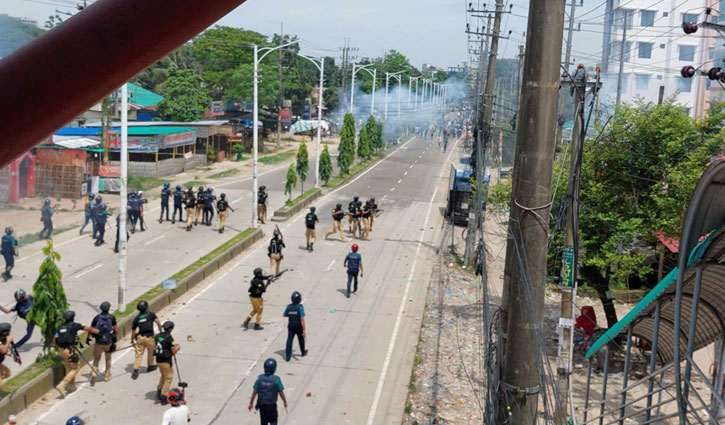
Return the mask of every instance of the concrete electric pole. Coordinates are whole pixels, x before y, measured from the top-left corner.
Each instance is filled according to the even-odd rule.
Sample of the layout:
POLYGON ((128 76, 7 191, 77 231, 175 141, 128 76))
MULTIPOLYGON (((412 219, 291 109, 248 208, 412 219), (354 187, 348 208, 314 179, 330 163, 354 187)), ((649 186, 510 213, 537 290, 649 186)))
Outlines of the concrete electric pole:
POLYGON ((503 366, 501 387, 507 394, 510 410, 503 409, 500 416, 514 424, 533 424, 537 421, 539 393, 545 390, 541 386, 543 346, 542 317, 546 280, 549 216, 554 151, 556 144, 556 121, 564 21, 565 0, 530 0, 523 82, 516 146, 504 280, 504 296, 501 314, 504 350, 500 360, 503 366))

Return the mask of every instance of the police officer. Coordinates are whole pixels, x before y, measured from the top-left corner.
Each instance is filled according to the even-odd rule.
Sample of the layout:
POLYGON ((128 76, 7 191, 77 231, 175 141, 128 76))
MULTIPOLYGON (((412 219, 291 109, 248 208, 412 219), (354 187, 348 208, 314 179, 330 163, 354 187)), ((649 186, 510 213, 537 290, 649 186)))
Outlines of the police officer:
POLYGON ((75 391, 75 378, 79 369, 79 365, 80 355, 76 347, 78 340, 78 332, 84 330, 93 334, 98 334, 99 330, 74 322, 76 312, 68 310, 63 315, 64 324, 61 325, 55 333, 52 342, 64 362, 66 370, 66 374, 62 382, 55 387, 63 399, 66 394, 66 388, 70 385, 69 391, 75 391))
POLYGON ((16 312, 21 319, 26 320, 27 325, 26 330, 26 335, 14 345, 19 348, 31 338, 35 325, 36 325, 34 321, 28 321, 27 316, 33 304, 33 297, 28 295, 23 289, 19 289, 13 294, 16 302, 15 306, 10 309, 0 306, 0 311, 6 314, 16 312))
POLYGON ((138 205, 138 217, 140 224, 140 231, 142 232, 146 230, 146 228, 144 218, 144 210, 143 203, 144 205, 143 195, 143 191, 138 190, 140 191, 136 191, 136 201, 138 205))
POLYGON ((162 326, 163 331, 154 337, 156 350, 154 354, 160 371, 160 377, 156 394, 162 405, 168 404, 168 397, 173 378, 173 358, 180 348, 180 344, 176 344, 171 334, 174 328, 174 323, 171 321, 165 321, 162 326))
POLYGON ((359 198, 358 196, 354 196, 353 200, 348 204, 349 229, 348 229, 350 233, 354 235, 354 229, 356 228, 354 224, 356 212, 358 204, 359 198))
MULTIPOLYGON (((114 252, 117 253, 119 252, 119 248, 120 228, 120 214, 117 214, 116 219, 116 238, 115 243, 114 252)), ((130 237, 128 230, 128 221, 126 223, 126 230, 125 228, 126 235, 126 239, 128 243, 128 241, 130 237)), ((128 219, 128 215, 127 218, 128 219)))
POLYGON ((217 201, 216 205, 218 217, 219 217, 220 223, 219 233, 223 233, 225 229, 225 223, 227 215, 227 209, 229 209, 233 212, 235 211, 226 199, 226 194, 221 192, 219 201, 217 201))
POLYGON ((93 201, 95 197, 94 193, 90 193, 85 201, 84 210, 84 222, 79 232, 80 236, 81 235, 90 221, 93 227, 95 227, 95 218, 93 212, 93 201))
POLYGON ((140 217, 140 210, 141 202, 137 203, 137 192, 131 192, 128 196, 127 216, 129 220, 131 227, 131 233, 133 234, 135 233, 136 225, 140 217))
POLYGON ((331 235, 337 232, 339 232, 341 240, 344 242, 346 241, 343 230, 341 222, 345 215, 344 211, 342 209, 342 204, 338 203, 334 209, 333 209, 331 214, 333 219, 333 227, 331 231, 326 233, 325 237, 326 239, 331 235))
POLYGON ((291 296, 292 303, 287 306, 283 312, 283 316, 288 318, 288 336, 286 345, 285 356, 286 361, 290 360, 292 352, 292 348, 294 337, 297 336, 300 347, 301 355, 305 357, 308 351, 305 347, 306 330, 305 323, 305 313, 300 292, 294 291, 291 296))
POLYGON ((261 425, 276 425, 278 420, 277 403, 278 395, 282 400, 286 409, 288 405, 284 392, 284 387, 279 377, 274 374, 277 366, 275 359, 269 358, 264 362, 264 374, 259 375, 253 386, 253 392, 249 404, 248 409, 251 413, 253 406, 260 411, 261 425), (255 398, 259 397, 255 407, 255 398))
POLYGON ((194 209, 196 205, 196 199, 192 188, 190 186, 187 191, 186 196, 184 203, 186 208, 187 218, 187 223, 186 230, 191 232, 194 216, 194 209))
POLYGON ((211 227, 214 214, 214 206, 216 198, 213 194, 213 188, 208 188, 204 194, 203 215, 203 223, 207 225, 211 227))
POLYGON ((268 256, 270 259, 270 266, 272 275, 276 275, 279 271, 280 264, 283 257, 282 253, 282 249, 286 247, 283 240, 281 239, 279 231, 275 229, 273 233, 273 237, 270 241, 268 248, 268 256))
POLYGON ((250 301, 252 305, 252 310, 242 325, 247 328, 252 318, 256 315, 256 320, 254 330, 261 330, 264 328, 260 325, 264 306, 263 295, 266 290, 265 280, 269 280, 271 276, 264 276, 262 268, 254 268, 254 276, 250 283, 250 287, 248 291, 250 295, 250 301))
POLYGON ((85 425, 85 422, 81 418, 77 416, 70 417, 67 421, 65 425, 85 425))
POLYGON ((102 355, 105 355, 105 372, 104 381, 109 382, 111 378, 111 356, 113 351, 115 351, 115 345, 118 332, 116 317, 108 312, 111 306, 109 302, 103 302, 100 306, 101 313, 95 316, 91 323, 91 327, 99 330, 98 334, 94 335, 95 343, 93 350, 93 368, 91 372, 91 386, 95 385, 96 379, 96 373, 99 369, 99 363, 102 355))
POLYGON ((374 219, 378 209, 378 206, 376 202, 375 198, 370 198, 367 202, 367 208, 371 213, 369 219, 369 231, 372 232, 374 219))
POLYGON ((373 212, 369 209, 369 204, 362 207, 360 214, 362 219, 362 226, 361 233, 363 239, 369 240, 370 222, 371 217, 373 212))
POLYGON ((170 182, 165 182, 162 189, 161 194, 161 211, 159 220, 159 224, 163 222, 164 210, 166 213, 166 221, 169 221, 169 204, 170 198, 172 194, 170 188, 170 182))
MULTIPOLYGON (((202 216, 204 204, 205 191, 203 186, 199 186, 196 198, 195 213, 194 226, 198 225, 199 218, 202 216)), ((202 219, 203 222, 203 216, 202 219)))
POLYGON ((95 197, 95 202, 91 207, 91 212, 93 219, 93 230, 92 239, 97 239, 98 225, 97 227, 96 218, 96 213, 97 209, 102 203, 102 196, 99 195, 95 197))
POLYGON ((107 222, 107 217, 111 214, 107 211, 107 207, 105 204, 101 204, 100 206, 96 208, 96 221, 98 229, 98 235, 95 244, 97 247, 105 243, 104 239, 106 226, 107 222))
POLYGON ((55 212, 51 206, 51 202, 50 198, 45 198, 43 206, 41 209, 41 220, 44 226, 40 233, 40 239, 50 239, 53 229, 52 216, 55 212))
POLYGON ((352 292, 355 293, 358 288, 358 271, 361 278, 363 275, 363 269, 362 258, 360 254, 358 254, 358 245, 353 243, 351 252, 346 255, 343 266, 347 268, 347 290, 346 294, 347 298, 350 298, 350 294, 351 284, 354 279, 354 287, 352 292))
POLYGON ((3 364, 5 357, 12 354, 11 348, 13 344, 13 339, 14 338, 10 337, 11 325, 10 323, 0 323, 0 389, 3 385, 3 381, 11 376, 11 372, 7 366, 3 364))
POLYGON ((268 194, 266 191, 266 186, 263 185, 259 187, 257 195, 257 209, 258 221, 263 224, 265 223, 267 210, 267 206, 268 194))
POLYGON ((151 372, 157 369, 154 354, 155 347, 154 336, 154 322, 160 331, 162 330, 161 324, 155 313, 148 311, 148 303, 142 299, 137 305, 137 309, 139 313, 134 319, 132 323, 131 342, 135 349, 135 359, 131 376, 134 380, 138 378, 144 352, 147 351, 147 372, 151 372))
POLYGON ((172 216, 172 224, 174 224, 176 220, 176 212, 179 211, 179 221, 183 221, 182 205, 184 196, 184 194, 180 185, 177 185, 173 193, 174 208, 172 216))
POLYGON ((13 235, 13 229, 10 227, 6 227, 4 235, 0 243, 0 252, 3 256, 5 261, 5 270, 2 274, 3 281, 6 281, 12 278, 11 271, 14 267, 14 257, 18 256, 18 244, 13 235))
POLYGON ((313 251, 313 246, 316 239, 316 233, 315 226, 319 221, 318 217, 315 213, 316 207, 312 206, 314 207, 310 207, 309 212, 306 216, 305 219, 306 230, 305 234, 307 245, 307 251, 313 251))

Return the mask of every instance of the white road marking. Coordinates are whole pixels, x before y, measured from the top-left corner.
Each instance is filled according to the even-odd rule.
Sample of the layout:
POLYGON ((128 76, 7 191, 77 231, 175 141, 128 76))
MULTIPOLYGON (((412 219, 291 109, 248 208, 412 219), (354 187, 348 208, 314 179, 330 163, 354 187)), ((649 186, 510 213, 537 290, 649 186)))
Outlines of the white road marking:
POLYGON ((336 259, 333 259, 326 269, 327 272, 331 271, 336 261, 336 259))
POLYGON ((103 266, 103 264, 101 263, 99 263, 89 269, 82 272, 73 276, 73 278, 79 278, 99 268, 103 266))
POLYGON ((414 162, 415 163, 419 162, 418 161, 417 158, 414 162))
POLYGON ((402 179, 399 179, 397 183, 400 184, 402 181, 402 179))
POLYGON ((395 191, 395 187, 394 187, 390 189, 391 192, 395 191))
POLYGON ((408 172, 407 170, 405 173, 404 171, 404 176, 407 176, 408 172))
POLYGON ((412 169, 413 167, 413 165, 410 165, 409 168, 412 169))
POLYGON ((393 351, 395 347, 401 321, 406 303, 408 299, 408 295, 420 252, 430 216, 435 197, 438 191, 437 185, 434 193, 430 200, 425 220, 419 239, 415 255, 406 283, 404 294, 402 298, 391 338, 379 379, 371 408, 368 416, 367 425, 372 425, 374 421, 375 416, 379 401, 382 394, 384 384, 390 363, 393 351))
POLYGON ((147 246, 162 239, 167 235, 163 234, 159 236, 145 243, 144 242, 144 246, 147 246))
POLYGON ((381 201, 385 201, 386 197, 387 199, 387 194, 383 196, 381 200, 381 201))

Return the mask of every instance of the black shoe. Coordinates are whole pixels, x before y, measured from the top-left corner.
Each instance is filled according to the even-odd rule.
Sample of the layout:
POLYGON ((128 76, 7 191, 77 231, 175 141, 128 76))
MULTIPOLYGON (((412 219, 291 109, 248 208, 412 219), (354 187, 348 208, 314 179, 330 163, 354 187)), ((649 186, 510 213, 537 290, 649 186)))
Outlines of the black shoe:
POLYGON ((285 356, 285 361, 289 362, 291 357, 289 356, 285 356))
POLYGON ((4 271, 2 274, 3 281, 7 281, 8 279, 7 275, 4 271))
POLYGON ((134 381, 135 380, 137 379, 139 375, 139 371, 138 369, 134 369, 131 375, 131 377, 134 381))
POLYGON ((248 329, 248 325, 250 321, 250 318, 247 318, 244 322, 242 326, 248 329))
POLYGON ((223 233, 223 230, 221 229, 220 228, 218 232, 219 234, 223 233))
POLYGON ((346 294, 346 296, 349 300, 350 296, 350 293, 348 292, 346 294))
POLYGON ((258 324, 255 324, 254 329, 255 330, 263 330, 264 328, 258 324))
POLYGON ((158 400, 161 400, 162 399, 161 390, 162 389, 157 389, 156 396, 158 400))
POLYGON ((175 220, 173 218, 171 221, 172 224, 175 224, 175 220))
POLYGON ((160 218, 158 221, 159 223, 163 223, 163 219, 160 218))
POLYGON ((301 355, 303 356, 303 357, 307 355, 308 351, 307 349, 303 351, 301 355))
POLYGON ((160 399, 160 404, 163 406, 168 404, 168 397, 166 396, 161 396, 160 399))
POLYGON ((312 252, 314 249, 314 244, 312 244, 314 243, 310 244, 310 251, 312 252))
POLYGON ((131 234, 135 234, 135 228, 132 228, 131 230, 131 234))
POLYGON ((147 372, 149 373, 154 371, 157 370, 158 366, 156 365, 151 365, 147 367, 147 372))

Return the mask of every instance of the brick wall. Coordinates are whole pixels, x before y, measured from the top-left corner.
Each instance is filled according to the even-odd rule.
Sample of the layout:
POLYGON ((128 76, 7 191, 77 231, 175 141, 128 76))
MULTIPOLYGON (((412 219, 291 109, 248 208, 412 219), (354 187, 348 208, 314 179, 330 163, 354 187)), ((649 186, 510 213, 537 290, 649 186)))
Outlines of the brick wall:
MULTIPOLYGON (((197 155, 193 155, 190 159, 186 160, 183 156, 178 158, 161 160, 157 163, 153 162, 139 162, 131 161, 128 165, 128 171, 129 175, 140 177, 160 178, 176 174, 193 169, 198 166, 206 165, 206 156, 202 154, 197 155)), ((110 161, 110 165, 120 165, 120 161, 110 161)))

